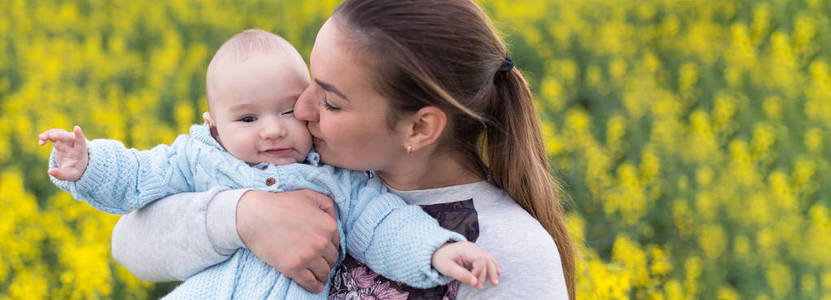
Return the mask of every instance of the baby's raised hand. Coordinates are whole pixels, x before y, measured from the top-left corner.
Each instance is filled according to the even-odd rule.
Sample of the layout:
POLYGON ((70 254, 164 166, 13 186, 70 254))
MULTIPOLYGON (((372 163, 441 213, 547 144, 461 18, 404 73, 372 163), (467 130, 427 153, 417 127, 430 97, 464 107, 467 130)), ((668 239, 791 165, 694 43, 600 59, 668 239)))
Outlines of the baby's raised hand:
POLYGON ((43 146, 49 141, 53 142, 55 153, 55 158, 58 167, 49 169, 48 174, 58 179, 68 181, 75 181, 81 178, 89 162, 89 156, 86 144, 86 139, 79 126, 74 126, 72 133, 62 129, 51 129, 46 131, 39 135, 39 145, 43 146))
POLYGON ((434 268, 441 273, 446 276, 454 278, 462 282, 475 287, 480 290, 484 287, 486 277, 489 276, 492 285, 498 285, 498 280, 499 268, 496 259, 489 253, 479 248, 476 244, 469 242, 457 242, 443 245, 434 252, 431 261, 434 268))

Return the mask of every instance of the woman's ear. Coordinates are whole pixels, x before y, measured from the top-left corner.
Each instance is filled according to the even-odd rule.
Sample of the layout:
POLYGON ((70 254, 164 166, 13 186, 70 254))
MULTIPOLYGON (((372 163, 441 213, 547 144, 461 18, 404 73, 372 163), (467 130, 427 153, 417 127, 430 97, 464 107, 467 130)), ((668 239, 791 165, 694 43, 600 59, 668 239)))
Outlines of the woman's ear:
POLYGON ((405 140, 404 149, 411 147, 411 151, 417 151, 435 143, 441 136, 447 124, 447 116, 442 110, 434 106, 427 106, 420 109, 408 119, 408 134, 405 140))

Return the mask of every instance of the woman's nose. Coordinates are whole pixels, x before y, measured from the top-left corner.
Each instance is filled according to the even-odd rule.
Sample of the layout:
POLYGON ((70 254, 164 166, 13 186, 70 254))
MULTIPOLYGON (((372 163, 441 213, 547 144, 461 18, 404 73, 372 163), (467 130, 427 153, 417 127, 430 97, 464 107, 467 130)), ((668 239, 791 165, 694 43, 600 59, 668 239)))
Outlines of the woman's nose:
POLYGON ((309 85, 300 96, 296 102, 294 108, 294 115, 296 119, 304 121, 317 122, 319 117, 316 102, 313 96, 313 92, 314 85, 309 85))

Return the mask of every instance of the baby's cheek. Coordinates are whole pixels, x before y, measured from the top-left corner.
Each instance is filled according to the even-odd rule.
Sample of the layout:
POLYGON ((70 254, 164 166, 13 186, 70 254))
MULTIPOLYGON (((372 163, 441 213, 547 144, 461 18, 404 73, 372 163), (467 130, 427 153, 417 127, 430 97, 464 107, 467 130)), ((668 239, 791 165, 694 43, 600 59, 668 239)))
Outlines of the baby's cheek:
POLYGON ((256 141, 247 141, 236 136, 232 135, 223 139, 225 142, 223 148, 231 154, 231 155, 248 163, 260 163, 257 161, 257 151, 252 147, 256 147, 256 141))
POLYGON ((303 153, 304 157, 311 149, 313 143, 312 141, 312 137, 304 123, 297 127, 298 132, 297 139, 298 150, 303 153))

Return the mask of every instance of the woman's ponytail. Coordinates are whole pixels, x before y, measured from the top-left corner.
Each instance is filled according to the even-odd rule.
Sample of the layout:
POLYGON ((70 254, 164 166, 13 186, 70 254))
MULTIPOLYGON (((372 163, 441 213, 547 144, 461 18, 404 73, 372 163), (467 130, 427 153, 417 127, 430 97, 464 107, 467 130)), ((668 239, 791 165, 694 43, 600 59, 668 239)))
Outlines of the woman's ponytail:
POLYGON ((537 115, 531 92, 520 71, 515 68, 509 71, 498 71, 494 79, 494 89, 491 94, 494 98, 489 100, 493 105, 486 118, 493 122, 495 126, 487 126, 484 139, 485 147, 484 157, 487 161, 489 177, 493 184, 503 189, 522 207, 541 223, 557 244, 570 298, 575 299, 575 264, 573 243, 568 234, 565 222, 565 214, 558 195, 559 187, 551 174, 537 115))

